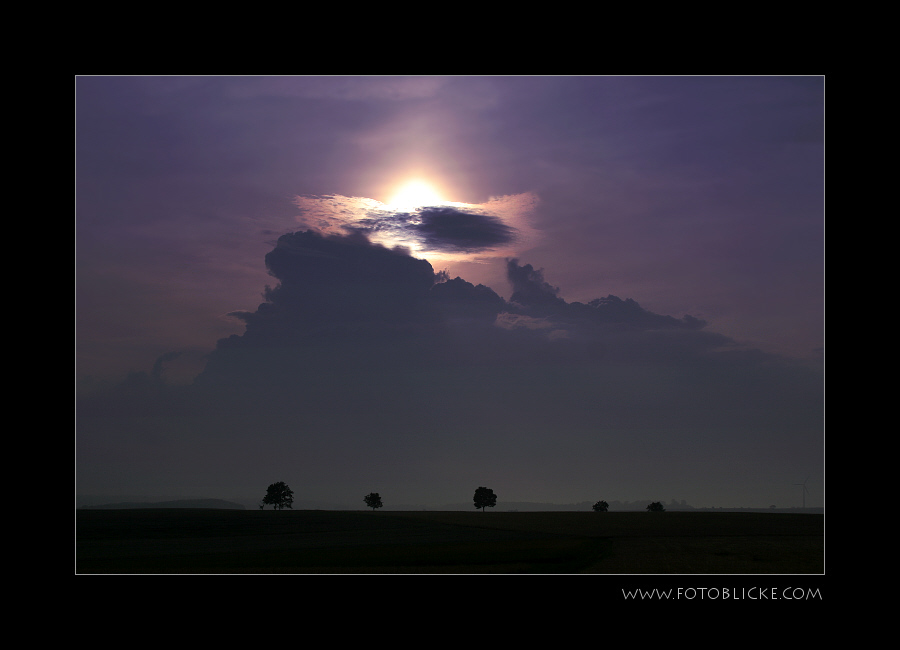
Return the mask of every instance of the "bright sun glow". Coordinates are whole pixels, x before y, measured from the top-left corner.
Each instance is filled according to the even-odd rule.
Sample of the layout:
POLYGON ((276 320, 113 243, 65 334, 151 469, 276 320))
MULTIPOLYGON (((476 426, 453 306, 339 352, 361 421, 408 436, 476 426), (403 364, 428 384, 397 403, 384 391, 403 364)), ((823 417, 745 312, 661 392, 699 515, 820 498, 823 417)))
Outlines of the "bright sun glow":
POLYGON ((412 210, 418 207, 438 205, 445 202, 438 192, 431 185, 424 181, 417 180, 408 182, 399 188, 395 194, 390 199, 388 204, 395 209, 404 210, 412 210))

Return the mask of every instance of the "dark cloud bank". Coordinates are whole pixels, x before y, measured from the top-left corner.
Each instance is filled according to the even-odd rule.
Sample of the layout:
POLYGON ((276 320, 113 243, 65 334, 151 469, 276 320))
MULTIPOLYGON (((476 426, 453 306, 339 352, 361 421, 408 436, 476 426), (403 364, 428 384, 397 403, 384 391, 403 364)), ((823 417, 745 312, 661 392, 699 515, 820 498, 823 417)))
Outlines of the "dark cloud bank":
MULTIPOLYGON (((135 375, 112 393, 90 397, 79 405, 77 468, 80 491, 193 495, 217 497, 251 496, 276 479, 288 481, 299 498, 363 506, 362 495, 376 490, 395 504, 465 502, 478 485, 490 485, 502 499, 567 503, 600 499, 685 499, 694 505, 791 505, 792 484, 823 467, 821 372, 742 348, 689 315, 681 318, 650 313, 634 301, 610 295, 587 303, 566 302, 539 270, 512 258, 506 262, 512 293, 508 301, 489 288, 436 272, 427 261, 369 243, 364 236, 326 237, 308 231, 282 236, 265 261, 276 282, 255 311, 234 313, 246 323, 246 333, 221 340, 191 388, 168 388, 161 380, 163 359, 146 375, 135 375)), ((422 222, 427 235, 468 245, 465 232, 446 233, 439 212, 422 222)), ((486 232, 479 221, 471 231, 501 240, 512 235, 501 228, 486 232)))

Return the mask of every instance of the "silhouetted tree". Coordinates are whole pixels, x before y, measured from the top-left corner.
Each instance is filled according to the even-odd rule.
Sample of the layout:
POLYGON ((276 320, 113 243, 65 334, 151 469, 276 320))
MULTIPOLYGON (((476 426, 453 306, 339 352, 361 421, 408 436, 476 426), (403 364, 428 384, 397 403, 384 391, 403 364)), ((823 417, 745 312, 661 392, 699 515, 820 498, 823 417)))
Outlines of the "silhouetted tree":
POLYGON ((495 507, 497 498, 492 489, 484 487, 478 487, 474 495, 474 507, 480 508, 484 511, 485 507, 495 507))
POLYGON ((268 486, 267 492, 262 501, 263 505, 268 504, 273 505, 274 509, 282 509, 286 507, 292 509, 293 496, 293 492, 285 482, 277 482, 268 486))
POLYGON ((382 501, 379 493, 370 493, 363 498, 367 506, 372 508, 374 512, 374 510, 383 506, 382 501))
POLYGON ((593 505, 592 508, 595 512, 607 512, 609 505, 605 500, 600 500, 593 505))
POLYGON ((654 512, 662 512, 666 510, 661 502, 652 502, 646 507, 647 511, 654 512))

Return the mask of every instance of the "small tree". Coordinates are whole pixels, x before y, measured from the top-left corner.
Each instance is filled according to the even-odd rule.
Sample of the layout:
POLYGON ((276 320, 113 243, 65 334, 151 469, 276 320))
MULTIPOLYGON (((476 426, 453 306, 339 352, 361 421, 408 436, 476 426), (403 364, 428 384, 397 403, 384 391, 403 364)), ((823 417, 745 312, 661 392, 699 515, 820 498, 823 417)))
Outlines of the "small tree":
POLYGON ((267 492, 261 503, 261 507, 267 504, 271 505, 276 509, 282 509, 286 507, 292 510, 293 492, 285 482, 277 482, 268 486, 267 492))
POLYGON ((382 501, 379 493, 370 493, 363 498, 367 506, 374 510, 383 506, 382 501))
POLYGON ((654 512, 662 512, 666 510, 661 502, 652 502, 646 507, 647 511, 654 512))
POLYGON ((597 502, 592 506, 593 511, 598 512, 607 512, 609 505, 605 500, 601 500, 597 502))
POLYGON ((474 508, 481 508, 483 512, 486 507, 495 507, 497 498, 492 489, 484 487, 478 487, 474 495, 474 508))

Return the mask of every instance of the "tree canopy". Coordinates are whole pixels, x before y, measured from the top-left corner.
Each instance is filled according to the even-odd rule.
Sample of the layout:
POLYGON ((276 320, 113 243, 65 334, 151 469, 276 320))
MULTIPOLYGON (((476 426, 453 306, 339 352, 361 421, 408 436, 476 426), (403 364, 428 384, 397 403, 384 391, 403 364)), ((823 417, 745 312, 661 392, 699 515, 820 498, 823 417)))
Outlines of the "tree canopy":
POLYGON ((605 500, 600 500, 593 505, 592 508, 595 512, 607 512, 609 505, 605 500))
POLYGON ((364 500, 367 506, 373 509, 373 512, 377 508, 383 507, 382 500, 379 494, 374 492, 365 496, 364 500))
POLYGON ((292 510, 293 492, 285 482, 277 482, 268 486, 267 492, 262 501, 262 505, 271 505, 276 509, 282 509, 286 507, 292 510))
POLYGON ((485 507, 495 507, 497 498, 492 489, 484 487, 478 487, 474 495, 474 508, 480 508, 484 511, 485 507))
POLYGON ((654 512, 660 512, 665 511, 665 508, 661 502, 652 502, 646 507, 647 511, 654 512))

